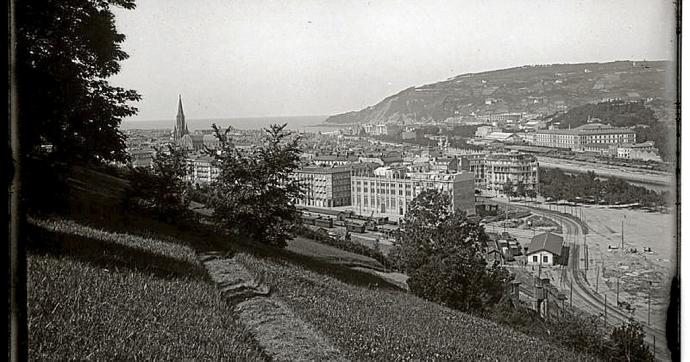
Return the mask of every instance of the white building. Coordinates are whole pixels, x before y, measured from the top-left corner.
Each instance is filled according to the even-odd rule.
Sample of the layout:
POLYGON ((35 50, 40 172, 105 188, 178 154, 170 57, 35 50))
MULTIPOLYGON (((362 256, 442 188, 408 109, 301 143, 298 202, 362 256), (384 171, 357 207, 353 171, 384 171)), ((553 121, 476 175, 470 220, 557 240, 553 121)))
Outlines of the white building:
POLYGON ((527 265, 533 265, 550 266, 559 264, 563 248, 563 237, 549 232, 540 234, 533 237, 527 251, 527 265))
POLYGON ((354 172, 351 179, 352 209, 360 215, 389 216, 392 220, 405 216, 409 205, 416 196, 428 189, 435 189, 448 194, 451 200, 451 207, 455 210, 465 211, 469 216, 475 213, 474 192, 474 175, 469 172, 444 173, 440 172, 409 172, 403 167, 394 168, 390 167, 380 167, 373 171, 354 172))

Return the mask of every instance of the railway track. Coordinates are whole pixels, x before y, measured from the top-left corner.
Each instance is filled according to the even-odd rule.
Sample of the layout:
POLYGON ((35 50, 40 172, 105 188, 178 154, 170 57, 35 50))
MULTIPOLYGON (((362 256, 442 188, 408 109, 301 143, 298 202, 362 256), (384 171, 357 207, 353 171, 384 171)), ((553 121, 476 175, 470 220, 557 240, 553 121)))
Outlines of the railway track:
MULTIPOLYGON (((585 229, 576 218, 564 215, 558 212, 533 206, 511 204, 511 207, 521 208, 529 210, 535 214, 553 219, 562 225, 564 238, 566 235, 572 240, 568 265, 566 269, 565 278, 566 283, 572 283, 572 298, 573 305, 593 315, 604 317, 605 313, 606 324, 610 326, 619 326, 628 322, 632 315, 609 302, 601 295, 592 290, 588 283, 584 279, 580 265, 581 254, 580 250, 581 242, 580 237, 585 229)), ((645 340, 652 349, 654 345, 656 358, 663 361, 671 361, 671 356, 666 344, 665 329, 654 325, 648 326, 643 322, 645 333, 645 340)))

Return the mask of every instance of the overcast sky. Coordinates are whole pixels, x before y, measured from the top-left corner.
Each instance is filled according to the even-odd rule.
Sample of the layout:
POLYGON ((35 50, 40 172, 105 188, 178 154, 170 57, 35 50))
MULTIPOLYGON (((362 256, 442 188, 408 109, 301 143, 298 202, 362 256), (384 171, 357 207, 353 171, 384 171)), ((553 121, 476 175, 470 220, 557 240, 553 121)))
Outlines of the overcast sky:
POLYGON ((131 56, 122 65, 122 72, 111 79, 113 84, 138 90, 144 98, 138 105, 140 113, 131 120, 161 120, 175 118, 177 94, 182 94, 187 118, 215 118, 281 115, 327 115, 365 108, 407 87, 436 82, 460 74, 532 64, 571 63, 598 61, 674 59, 674 11, 671 1, 651 0, 537 1, 533 0, 479 1, 323 1, 139 0, 134 11, 115 10, 118 30, 128 36, 122 48, 131 56))

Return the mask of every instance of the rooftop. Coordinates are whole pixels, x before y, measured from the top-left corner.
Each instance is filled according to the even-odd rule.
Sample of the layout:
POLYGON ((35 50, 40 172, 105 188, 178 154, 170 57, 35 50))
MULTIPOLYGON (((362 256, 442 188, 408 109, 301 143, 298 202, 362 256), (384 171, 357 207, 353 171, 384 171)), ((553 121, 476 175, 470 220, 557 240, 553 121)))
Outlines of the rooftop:
POLYGON ((531 239, 531 242, 528 249, 528 255, 541 251, 547 251, 555 255, 561 256, 561 254, 563 239, 561 236, 554 234, 550 232, 546 232, 535 236, 531 239))

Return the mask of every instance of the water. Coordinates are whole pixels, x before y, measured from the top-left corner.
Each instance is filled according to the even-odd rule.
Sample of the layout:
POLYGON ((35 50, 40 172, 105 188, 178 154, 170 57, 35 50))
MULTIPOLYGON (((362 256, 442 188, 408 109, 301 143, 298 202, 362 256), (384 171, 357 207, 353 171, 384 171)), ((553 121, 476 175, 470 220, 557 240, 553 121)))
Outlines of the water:
MULTIPOLYGON (((257 129, 266 128, 273 124, 282 124, 287 123, 287 128, 291 130, 307 132, 327 132, 336 130, 342 127, 337 125, 331 126, 322 124, 328 116, 276 116, 272 117, 231 118, 203 119, 191 119, 185 120, 190 131, 202 129, 210 129, 214 123, 220 127, 232 126, 238 129, 257 129)), ((171 129, 174 127, 175 119, 168 120, 140 121, 123 121, 120 127, 123 129, 171 129)))

